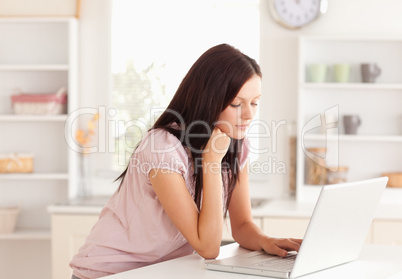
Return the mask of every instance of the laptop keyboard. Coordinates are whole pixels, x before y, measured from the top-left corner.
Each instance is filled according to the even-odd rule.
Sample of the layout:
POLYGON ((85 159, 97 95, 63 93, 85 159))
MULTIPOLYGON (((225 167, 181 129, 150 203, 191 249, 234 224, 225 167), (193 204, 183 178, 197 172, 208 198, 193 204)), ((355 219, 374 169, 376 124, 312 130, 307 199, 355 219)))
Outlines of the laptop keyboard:
POLYGON ((296 257, 296 255, 292 255, 285 258, 279 257, 273 257, 258 263, 254 264, 254 266, 258 267, 262 267, 265 269, 269 269, 273 270, 278 271, 288 272, 292 270, 296 257))

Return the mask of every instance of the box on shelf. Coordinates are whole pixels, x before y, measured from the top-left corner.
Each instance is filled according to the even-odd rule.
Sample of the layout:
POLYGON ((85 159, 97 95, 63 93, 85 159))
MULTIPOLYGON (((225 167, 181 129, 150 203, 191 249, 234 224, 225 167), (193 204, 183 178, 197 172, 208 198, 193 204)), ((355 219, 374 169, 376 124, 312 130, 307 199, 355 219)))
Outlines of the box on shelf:
POLYGON ((23 93, 13 94, 11 97, 12 105, 15 113, 18 114, 46 115, 65 114, 67 111, 67 95, 66 88, 63 87, 55 93, 45 94, 35 94, 23 93))
POLYGON ((18 207, 0 207, 0 234, 10 234, 14 232, 15 230, 16 225, 19 213, 20 213, 20 208, 18 207))
POLYGON ((13 154, 0 154, 0 173, 32 173, 33 171, 33 154, 15 153, 13 154))

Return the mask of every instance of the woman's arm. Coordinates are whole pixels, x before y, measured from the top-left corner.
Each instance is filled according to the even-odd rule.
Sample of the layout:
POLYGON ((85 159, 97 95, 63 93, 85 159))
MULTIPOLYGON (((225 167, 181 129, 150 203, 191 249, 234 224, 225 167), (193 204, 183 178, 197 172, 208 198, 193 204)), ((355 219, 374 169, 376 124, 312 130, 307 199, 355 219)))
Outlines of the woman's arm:
POLYGON ((187 188, 182 176, 174 172, 169 172, 164 169, 152 169, 149 174, 150 180, 157 196, 169 217, 174 224, 183 235, 198 254, 205 258, 213 258, 218 257, 223 227, 222 178, 220 168, 222 159, 228 149, 231 139, 217 128, 215 128, 207 145, 204 149, 202 164, 203 164, 203 190, 202 207, 199 213, 196 205, 187 188))
POLYGON ((251 250, 263 250, 271 254, 282 256, 286 256, 288 251, 298 251, 302 240, 300 239, 292 239, 274 238, 266 236, 252 221, 250 198, 249 194, 248 171, 248 161, 239 175, 239 180, 233 192, 229 208, 229 213, 233 238, 242 246, 251 250))

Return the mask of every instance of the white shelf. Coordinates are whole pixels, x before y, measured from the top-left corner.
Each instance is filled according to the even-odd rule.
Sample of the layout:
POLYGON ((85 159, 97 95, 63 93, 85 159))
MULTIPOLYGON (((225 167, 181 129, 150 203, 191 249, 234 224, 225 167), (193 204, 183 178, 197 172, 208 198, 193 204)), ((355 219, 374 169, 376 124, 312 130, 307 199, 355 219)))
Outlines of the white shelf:
POLYGON ((299 37, 304 41, 311 42, 317 41, 318 42, 385 42, 398 43, 402 41, 402 37, 400 36, 378 36, 374 37, 366 36, 360 36, 356 35, 352 36, 347 35, 345 36, 334 36, 330 35, 332 36, 303 36, 299 37))
POLYGON ((68 173, 2 173, 4 174, 0 174, 0 180, 67 180, 70 178, 69 177, 68 173))
POLYGON ((55 17, 49 16, 37 16, 33 17, 25 16, 4 16, 0 17, 0 23, 6 23, 10 22, 15 23, 28 23, 32 22, 45 23, 51 22, 49 23, 60 22, 67 22, 71 20, 75 20, 77 19, 73 16, 59 16, 55 17))
POLYGON ((60 115, 17 115, 11 114, 9 115, 0 115, 0 122, 65 122, 68 116, 64 114, 60 115))
MULTIPOLYGON (((355 180, 374 177, 390 170, 401 170, 401 154, 402 134, 400 130, 400 105, 402 98, 402 80, 399 74, 402 70, 402 37, 329 36, 323 37, 312 37, 306 36, 299 39, 298 82, 298 113, 297 117, 299 138, 297 144, 297 160, 296 191, 298 200, 316 200, 322 187, 313 185, 305 185, 305 162, 304 145, 310 147, 321 147, 325 145, 327 149, 325 157, 329 165, 341 164, 350 167, 349 178, 355 180), (313 124, 311 117, 317 115, 326 116, 328 110, 335 107, 338 111, 338 129, 342 134, 327 134, 318 132, 325 130, 330 133, 333 126, 329 126, 322 123, 313 131, 307 129, 313 124), (342 115, 357 114, 362 118, 362 124, 357 135, 351 135, 343 134, 344 126, 341 121, 342 115), (383 71, 375 83, 362 83, 361 63, 376 63, 383 71), (308 66, 316 63, 322 63, 328 65, 328 72, 324 82, 319 83, 309 82, 308 66), (338 63, 346 63, 350 65, 349 83, 335 83, 334 67, 338 63), (307 133, 302 134, 306 129, 307 133)), ((387 188, 382 199, 383 203, 402 201, 402 189, 395 189, 387 188)))
POLYGON ((300 84, 301 88, 306 89, 341 89, 348 90, 346 89, 357 90, 402 90, 402 84, 396 83, 331 83, 333 82, 321 83, 305 82, 300 84))
MULTIPOLYGON (((14 266, 26 266, 32 255, 40 255, 42 261, 28 265, 28 270, 37 278, 51 278, 51 219, 45 207, 58 202, 68 200, 71 190, 78 187, 78 154, 66 145, 65 132, 65 123, 70 113, 78 110, 79 72, 79 20, 73 17, 0 17, 0 45, 2 46, 0 56, 0 130, 2 134, 0 141, 0 154, 20 151, 35 154, 35 173, 0 173, 1 197, 4 204, 18 204, 21 208, 16 231, 11 234, 0 234, 1 247, 12 252, 11 256, 2 258, 2 266, 9 266, 10 272, 14 266), (13 114, 10 97, 15 87, 20 87, 22 92, 35 93, 55 92, 60 87, 68 87, 68 113, 63 115, 21 115, 13 114), (14 256, 15 250, 24 257, 14 256)), ((71 131, 75 131, 77 125, 74 121, 71 131)))
POLYGON ((340 141, 361 142, 393 142, 398 143, 398 142, 402 143, 402 134, 401 136, 395 135, 345 135, 343 134, 338 136, 336 135, 328 135, 328 136, 320 134, 309 134, 311 135, 306 135, 304 136, 304 140, 315 141, 334 141, 338 140, 340 141))
POLYGON ((67 64, 46 64, 42 65, 36 64, 28 65, 11 64, 7 65, 0 65, 0 71, 67 71, 69 67, 67 64))
POLYGON ((48 230, 40 229, 34 230, 36 229, 20 229, 22 230, 17 230, 14 232, 10 234, 0 234, 0 240, 50 240, 51 238, 51 232, 48 230))

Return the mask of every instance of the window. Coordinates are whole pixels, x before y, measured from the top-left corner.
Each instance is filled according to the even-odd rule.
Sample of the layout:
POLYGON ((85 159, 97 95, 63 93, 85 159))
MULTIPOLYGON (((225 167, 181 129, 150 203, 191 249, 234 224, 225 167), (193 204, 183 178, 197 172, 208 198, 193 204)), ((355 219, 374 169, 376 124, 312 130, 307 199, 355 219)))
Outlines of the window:
MULTIPOLYGON (((167 105, 174 94, 182 79, 196 59, 209 48, 220 43, 229 43, 258 61, 260 40, 259 0, 205 0, 201 1, 187 0, 149 0, 145 1, 133 0, 113 0, 112 21, 112 43, 113 107, 117 109, 119 123, 116 127, 116 143, 115 170, 120 170, 127 165, 127 159, 132 153, 137 143, 167 105)), ((259 144, 255 138, 251 144, 259 144)))

